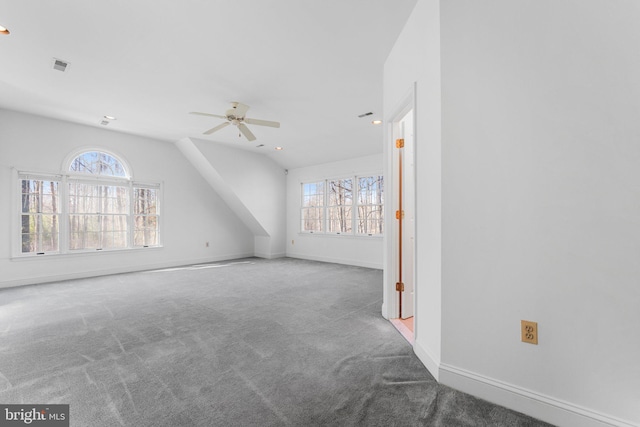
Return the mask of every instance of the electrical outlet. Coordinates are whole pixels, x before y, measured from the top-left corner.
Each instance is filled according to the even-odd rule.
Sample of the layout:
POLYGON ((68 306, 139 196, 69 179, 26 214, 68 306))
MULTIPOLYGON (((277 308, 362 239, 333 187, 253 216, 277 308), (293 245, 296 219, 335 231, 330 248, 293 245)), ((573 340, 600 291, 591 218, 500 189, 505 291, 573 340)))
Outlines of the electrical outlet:
POLYGON ((538 344, 538 335, 537 322, 534 322, 523 320, 521 322, 521 337, 522 342, 524 342, 536 345, 538 344))

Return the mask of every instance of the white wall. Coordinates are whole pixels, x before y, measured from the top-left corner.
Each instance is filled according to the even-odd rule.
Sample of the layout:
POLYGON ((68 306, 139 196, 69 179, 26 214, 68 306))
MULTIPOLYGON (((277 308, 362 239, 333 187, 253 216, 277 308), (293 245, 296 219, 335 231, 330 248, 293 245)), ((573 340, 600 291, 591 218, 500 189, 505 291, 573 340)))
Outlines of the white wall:
MULTIPOLYGON (((194 143, 220 175, 225 182, 267 233, 269 237, 256 236, 256 256, 271 258, 281 257, 285 255, 285 239, 286 217, 282 214, 285 210, 286 190, 286 179, 285 170, 274 161, 265 155, 237 149, 206 141, 192 139, 194 143)), ((239 139, 240 143, 247 143, 239 139)))
POLYGON ((253 255, 253 236, 186 160, 173 144, 148 139, 0 109, 0 246, 0 287, 117 272, 234 258, 253 255), (104 148, 121 155, 131 167, 136 180, 162 181, 165 185, 162 212, 164 248, 118 252, 104 252, 96 254, 57 256, 11 260, 11 250, 12 198, 18 197, 12 184, 11 168, 35 172, 60 172, 65 157, 72 151, 82 147, 104 148), (204 247, 208 240, 210 247, 204 247))
POLYGON ((287 231, 286 254, 289 257, 306 259, 382 269, 383 241, 381 237, 371 236, 357 236, 310 234, 300 232, 301 183, 331 178, 339 178, 357 175, 368 175, 381 174, 383 167, 381 154, 289 170, 287 177, 287 231))
MULTIPOLYGON (((438 379, 441 350, 441 146, 440 105, 440 51, 439 2, 435 0, 419 0, 387 60, 384 69, 384 116, 388 127, 415 85, 417 102, 416 109, 415 159, 416 171, 416 282, 415 352, 434 376, 438 379)), ((391 305, 396 303, 394 288, 393 243, 396 239, 391 225, 394 221, 389 213, 397 209, 391 202, 397 199, 391 165, 393 142, 390 132, 384 144, 386 188, 388 230, 387 237, 385 269, 385 304, 382 315, 391 316, 398 312, 391 305)))
MULTIPOLYGON (((442 381, 561 425, 598 425, 597 419, 616 425, 640 425, 640 185, 640 55, 640 3, 628 1, 590 0, 548 0, 526 1, 498 0, 447 0, 441 4, 443 149, 442 154, 443 220, 442 381), (520 319, 539 322, 539 346, 520 342, 520 319), (546 402, 534 406, 531 399, 546 402)), ((416 40, 415 51, 423 51, 423 42, 416 40)))

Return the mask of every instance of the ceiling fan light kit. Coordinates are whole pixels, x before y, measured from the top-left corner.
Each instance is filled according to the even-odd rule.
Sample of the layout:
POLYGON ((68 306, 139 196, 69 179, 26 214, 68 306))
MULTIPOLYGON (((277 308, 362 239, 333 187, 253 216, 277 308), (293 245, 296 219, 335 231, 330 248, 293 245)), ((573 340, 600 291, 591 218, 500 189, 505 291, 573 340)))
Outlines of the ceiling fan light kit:
POLYGON ((239 102, 231 102, 231 108, 226 111, 224 116, 209 113, 197 112, 191 112, 188 114, 200 115, 228 120, 202 133, 205 135, 210 135, 215 132, 230 125, 235 125, 238 129, 240 134, 246 137, 248 141, 254 141, 256 138, 254 134, 250 131, 246 124, 279 128, 280 124, 279 122, 256 119, 246 118, 246 114, 250 107, 239 102))

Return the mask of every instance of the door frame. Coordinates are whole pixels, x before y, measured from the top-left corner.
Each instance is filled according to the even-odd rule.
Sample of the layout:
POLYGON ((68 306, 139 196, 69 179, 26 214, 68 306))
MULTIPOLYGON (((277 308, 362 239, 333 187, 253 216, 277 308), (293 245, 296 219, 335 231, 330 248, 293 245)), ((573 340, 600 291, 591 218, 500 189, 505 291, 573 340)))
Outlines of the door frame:
MULTIPOLYGON (((413 110, 413 145, 414 165, 418 147, 416 95, 417 95, 417 85, 415 82, 385 121, 386 130, 383 153, 385 184, 385 213, 384 254, 383 258, 384 268, 384 280, 382 314, 387 319, 399 318, 399 295, 395 289, 398 273, 398 233, 395 215, 398 196, 398 184, 396 176, 398 169, 398 164, 394 161, 395 139, 399 133, 399 121, 413 110)), ((418 314, 416 308, 419 295, 417 270, 415 262, 418 258, 417 245, 417 239, 414 239, 413 251, 414 257, 413 269, 414 287, 414 336, 417 336, 417 321, 418 314)), ((416 201, 417 179, 417 171, 414 166, 413 182, 413 194, 404 194, 403 197, 412 197, 414 202, 414 231, 416 236, 418 226, 416 201)))

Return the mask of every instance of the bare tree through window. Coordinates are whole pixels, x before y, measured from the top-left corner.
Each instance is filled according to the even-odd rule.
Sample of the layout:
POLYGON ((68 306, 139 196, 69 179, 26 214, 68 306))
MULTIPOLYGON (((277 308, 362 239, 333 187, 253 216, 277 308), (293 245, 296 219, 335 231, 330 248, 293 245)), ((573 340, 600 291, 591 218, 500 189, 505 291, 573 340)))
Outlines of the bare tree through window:
POLYGON ((329 180, 329 186, 328 220, 329 226, 328 231, 334 233, 351 233, 353 228, 352 219, 353 192, 352 179, 329 180))
POLYGON ((383 196, 383 176, 372 176, 368 177, 362 177, 358 179, 358 228, 357 232, 360 234, 375 235, 383 233, 383 207, 384 203, 383 196))
POLYGON ((24 177, 21 181, 21 253, 36 253, 55 252, 59 251, 58 202, 58 181, 24 177))
POLYGON ((384 204, 384 179, 382 175, 374 175, 372 176, 354 177, 326 180, 310 183, 302 183, 301 231, 313 233, 326 231, 329 233, 366 235, 371 236, 383 234, 384 222, 383 210, 384 204))
POLYGON ((325 230, 323 225, 324 221, 324 182, 315 182, 313 183, 307 183, 302 185, 302 200, 301 217, 302 219, 301 230, 307 232, 321 232, 325 230))

